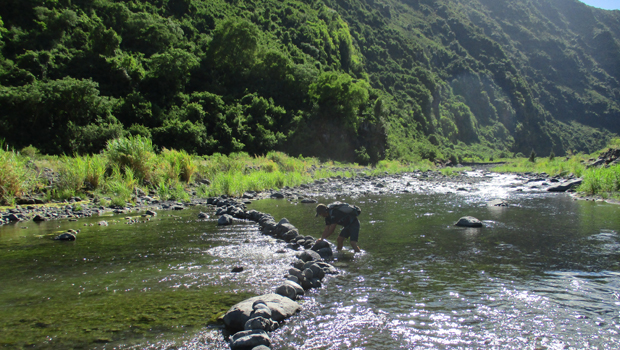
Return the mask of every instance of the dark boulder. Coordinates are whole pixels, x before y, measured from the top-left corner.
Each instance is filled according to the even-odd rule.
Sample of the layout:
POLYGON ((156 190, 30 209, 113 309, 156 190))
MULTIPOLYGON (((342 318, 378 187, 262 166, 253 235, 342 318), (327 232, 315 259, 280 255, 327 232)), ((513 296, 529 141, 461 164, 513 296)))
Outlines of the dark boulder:
POLYGON ((36 222, 42 222, 50 220, 46 217, 42 215, 38 214, 34 216, 33 221, 36 222))

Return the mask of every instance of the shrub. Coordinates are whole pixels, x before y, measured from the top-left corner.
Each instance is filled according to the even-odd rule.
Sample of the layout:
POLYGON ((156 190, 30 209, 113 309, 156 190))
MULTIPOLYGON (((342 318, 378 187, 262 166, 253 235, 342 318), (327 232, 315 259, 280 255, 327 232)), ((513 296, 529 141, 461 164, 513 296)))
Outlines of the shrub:
POLYGON ((533 163, 537 162, 536 161, 536 154, 534 150, 533 149, 530 155, 529 160, 529 161, 533 163))
POLYGON ((21 155, 31 158, 35 158, 34 157, 40 154, 39 150, 35 147, 31 145, 28 146, 23 148, 20 150, 21 155))

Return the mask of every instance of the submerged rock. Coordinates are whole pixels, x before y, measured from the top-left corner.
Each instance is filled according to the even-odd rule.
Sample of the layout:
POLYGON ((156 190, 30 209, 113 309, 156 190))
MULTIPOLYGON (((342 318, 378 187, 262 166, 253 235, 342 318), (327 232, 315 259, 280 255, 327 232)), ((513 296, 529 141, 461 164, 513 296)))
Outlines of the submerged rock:
POLYGON ((466 216, 461 218, 460 218, 456 224, 455 223, 456 226, 467 227, 482 227, 483 225, 481 221, 474 217, 470 216, 466 216))
POLYGON ((53 239, 63 241, 75 241, 76 239, 76 235, 68 232, 61 234, 53 239))
POLYGON ((223 226, 232 224, 233 220, 233 218, 231 215, 225 214, 221 216, 220 217, 218 220, 218 225, 223 226))

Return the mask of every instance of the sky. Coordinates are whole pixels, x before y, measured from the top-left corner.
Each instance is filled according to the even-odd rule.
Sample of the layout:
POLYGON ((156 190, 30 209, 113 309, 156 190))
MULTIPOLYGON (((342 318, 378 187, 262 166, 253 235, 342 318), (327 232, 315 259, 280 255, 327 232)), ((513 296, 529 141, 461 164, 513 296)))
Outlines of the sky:
POLYGON ((582 2, 588 5, 604 9, 611 10, 620 10, 620 0, 579 0, 582 2))

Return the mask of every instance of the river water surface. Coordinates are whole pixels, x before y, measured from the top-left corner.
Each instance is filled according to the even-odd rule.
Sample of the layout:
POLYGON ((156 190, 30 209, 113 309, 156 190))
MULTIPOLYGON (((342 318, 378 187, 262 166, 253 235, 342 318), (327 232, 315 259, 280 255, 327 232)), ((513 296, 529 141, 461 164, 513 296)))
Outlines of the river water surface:
MULTIPOLYGON (((272 349, 620 349, 620 207, 600 202, 575 201, 569 195, 548 193, 518 185, 517 176, 495 175, 460 191, 441 187, 427 188, 413 178, 402 180, 417 188, 413 193, 378 193, 335 198, 318 197, 323 203, 339 199, 362 207, 360 243, 363 253, 338 255, 333 262, 342 273, 326 279, 322 288, 313 291, 301 302, 304 311, 286 321, 272 336, 272 349), (485 222, 483 228, 460 228, 453 225, 461 216, 471 215, 485 222), (508 206, 487 206, 488 200, 502 199, 508 206)), ((1 254, 10 257, 17 249, 21 252, 12 269, 3 269, 0 311, 19 308, 26 315, 29 311, 24 299, 40 303, 46 298, 80 298, 89 294, 95 303, 109 293, 160 293, 174 290, 181 295, 208 288, 229 292, 259 294, 273 292, 294 259, 294 251, 279 252, 285 245, 259 233, 256 224, 244 223, 218 228, 213 220, 194 220, 200 207, 176 213, 161 212, 159 220, 136 225, 85 228, 72 247, 37 237, 67 223, 47 223, 23 230, 16 226, 0 228, 1 254), (239 274, 229 273, 234 265, 246 268, 239 274), (118 245, 114 238, 130 236, 130 240, 118 245)), ((153 331, 103 344, 92 344, 90 348, 209 349, 228 349, 220 328, 196 327, 179 332, 153 331)), ((278 220, 284 216, 305 235, 319 236, 324 224, 314 217, 314 205, 284 200, 260 200, 248 207, 271 214, 278 220)), ((174 294, 167 302, 174 304, 174 294)))

